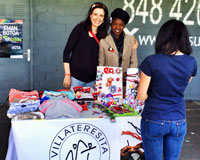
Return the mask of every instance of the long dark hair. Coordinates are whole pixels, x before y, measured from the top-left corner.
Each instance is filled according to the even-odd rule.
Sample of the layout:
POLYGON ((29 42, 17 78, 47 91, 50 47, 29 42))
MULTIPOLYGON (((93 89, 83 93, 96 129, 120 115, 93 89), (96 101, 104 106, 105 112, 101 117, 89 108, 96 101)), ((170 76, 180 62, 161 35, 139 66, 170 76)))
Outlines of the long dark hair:
POLYGON ((107 36, 107 32, 109 27, 109 21, 108 10, 106 6, 102 3, 101 2, 98 2, 94 3, 91 5, 87 15, 87 18, 83 21, 80 23, 84 25, 87 31, 91 30, 91 23, 90 16, 92 13, 94 9, 99 8, 103 9, 105 14, 104 15, 104 21, 98 28, 97 33, 97 37, 101 39, 101 38, 105 38, 107 36))
POLYGON ((186 27, 183 22, 173 19, 164 23, 161 27, 159 31, 156 39, 155 48, 155 54, 159 54, 162 53, 166 54, 170 54, 174 52, 177 52, 178 50, 185 54, 190 55, 192 51, 192 48, 189 39, 189 33, 186 27))

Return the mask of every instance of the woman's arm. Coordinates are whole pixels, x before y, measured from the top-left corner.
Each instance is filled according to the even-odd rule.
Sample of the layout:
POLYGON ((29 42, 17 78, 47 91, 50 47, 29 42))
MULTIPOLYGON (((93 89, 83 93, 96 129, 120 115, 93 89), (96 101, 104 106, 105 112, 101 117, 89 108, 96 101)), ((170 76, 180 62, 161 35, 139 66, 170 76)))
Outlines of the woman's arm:
POLYGON ((81 30, 81 26, 80 25, 76 25, 70 34, 70 35, 66 44, 63 54, 63 60, 64 70, 65 74, 63 82, 63 86, 68 89, 70 88, 71 80, 70 67, 69 63, 73 48, 77 46, 76 45, 78 41, 81 30))
POLYGON ((71 79, 70 68, 69 63, 65 63, 64 61, 63 66, 64 64, 64 70, 65 74, 63 82, 63 86, 68 89, 70 89, 71 79))
POLYGON ((141 75, 138 89, 137 97, 139 101, 144 101, 146 100, 148 96, 147 93, 151 79, 151 77, 146 75, 145 73, 141 71, 141 75))
POLYGON ((80 25, 77 25, 77 27, 76 25, 70 34, 64 49, 63 56, 63 62, 69 63, 73 48, 76 47, 78 41, 80 37, 79 37, 81 33, 82 29, 83 30, 80 25))

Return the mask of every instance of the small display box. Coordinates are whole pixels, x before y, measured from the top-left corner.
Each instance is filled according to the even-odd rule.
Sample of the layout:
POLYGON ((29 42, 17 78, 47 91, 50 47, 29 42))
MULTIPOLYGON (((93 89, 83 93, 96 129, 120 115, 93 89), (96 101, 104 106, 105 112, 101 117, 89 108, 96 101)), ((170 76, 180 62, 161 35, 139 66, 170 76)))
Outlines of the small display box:
POLYGON ((78 100, 79 102, 79 100, 84 101, 82 100, 87 101, 93 101, 94 99, 93 95, 94 93, 94 89, 90 87, 75 86, 77 87, 73 87, 72 92, 74 94, 75 98, 74 100, 78 100))
POLYGON ((101 94, 101 93, 108 94, 110 93, 111 94, 116 98, 121 99, 123 97, 122 80, 122 68, 120 67, 108 67, 98 66, 97 68, 96 85, 95 92, 101 94))

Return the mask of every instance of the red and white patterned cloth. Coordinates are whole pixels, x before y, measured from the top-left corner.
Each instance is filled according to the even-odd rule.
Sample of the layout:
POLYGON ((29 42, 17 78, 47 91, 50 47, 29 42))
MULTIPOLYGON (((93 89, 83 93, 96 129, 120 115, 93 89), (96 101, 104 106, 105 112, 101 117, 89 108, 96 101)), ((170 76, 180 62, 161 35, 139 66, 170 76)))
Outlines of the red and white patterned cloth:
POLYGON ((17 102, 25 100, 38 100, 39 98, 39 92, 36 90, 35 90, 28 92, 22 91, 12 88, 11 90, 10 88, 9 97, 9 103, 17 102))

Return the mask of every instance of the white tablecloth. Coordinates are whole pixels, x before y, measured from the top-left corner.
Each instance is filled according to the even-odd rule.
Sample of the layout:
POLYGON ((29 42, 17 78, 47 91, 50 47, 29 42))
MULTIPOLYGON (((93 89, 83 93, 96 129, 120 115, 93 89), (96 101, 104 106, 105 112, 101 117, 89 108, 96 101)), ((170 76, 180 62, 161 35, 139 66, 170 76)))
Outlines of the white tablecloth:
POLYGON ((126 117, 120 117, 116 118, 116 122, 112 123, 109 119, 101 118, 90 118, 68 119, 42 120, 12 120, 12 125, 10 133, 8 150, 6 160, 120 160, 120 150, 128 144, 134 146, 142 141, 129 135, 122 135, 122 131, 129 131, 137 133, 136 129, 130 124, 130 122, 139 128, 140 124, 140 116, 128 116, 126 117))

